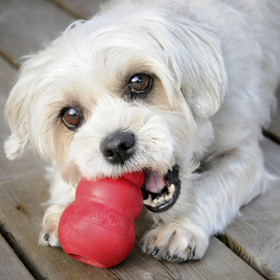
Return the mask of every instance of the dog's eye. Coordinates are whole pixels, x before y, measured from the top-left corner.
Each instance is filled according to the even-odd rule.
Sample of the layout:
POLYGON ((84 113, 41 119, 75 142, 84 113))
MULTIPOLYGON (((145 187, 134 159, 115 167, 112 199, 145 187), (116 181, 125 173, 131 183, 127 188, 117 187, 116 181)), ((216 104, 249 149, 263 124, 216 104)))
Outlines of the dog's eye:
POLYGON ((64 124, 68 129, 73 130, 77 129, 80 125, 82 123, 83 117, 83 113, 81 108, 77 106, 78 107, 70 107, 62 109, 61 118, 64 124))
MULTIPOLYGON (((153 84, 153 80, 151 76, 146 74, 137 74, 130 79, 129 84, 129 88, 130 94, 136 96, 134 97, 138 97, 136 95, 142 96, 140 95, 146 95, 152 88, 153 84)), ((131 97, 133 97, 132 95, 131 97)))

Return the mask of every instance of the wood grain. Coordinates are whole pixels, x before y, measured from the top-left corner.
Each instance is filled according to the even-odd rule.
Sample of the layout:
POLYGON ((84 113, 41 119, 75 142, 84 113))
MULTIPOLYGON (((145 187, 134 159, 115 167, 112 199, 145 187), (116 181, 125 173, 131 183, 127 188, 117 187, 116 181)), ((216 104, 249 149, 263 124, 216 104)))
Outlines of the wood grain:
POLYGON ((59 33, 63 31, 74 19, 74 17, 70 15, 52 3, 44 0, 36 1, 38 0, 0 0, 0 36, 1 40, 0 49, 1 53, 10 60, 17 60, 22 56, 38 50, 44 45, 46 45, 57 37, 59 33))
MULTIPOLYGON (((1 251, 0 258, 0 279, 3 280, 9 279, 10 280, 34 280, 34 279, 30 273, 22 263, 14 252, 1 235, 0 236, 0 253, 1 251)), ((1 219, 0 221, 0 228, 1 226, 1 219)))
MULTIPOLYGON (((225 235, 222 239, 233 251, 268 279, 280 279, 280 203, 280 180, 270 181, 268 192, 262 196, 257 197, 254 201, 241 209, 242 216, 237 218, 225 231, 225 235)), ((268 171, 280 177, 280 146, 269 140, 266 140, 261 144, 265 155, 265 161, 268 171)))
POLYGON ((98 12, 100 4, 101 4, 108 1, 96 0, 94 1, 90 0, 50 0, 53 2, 60 6, 60 7, 68 12, 74 16, 74 17, 82 19, 88 19, 98 12))

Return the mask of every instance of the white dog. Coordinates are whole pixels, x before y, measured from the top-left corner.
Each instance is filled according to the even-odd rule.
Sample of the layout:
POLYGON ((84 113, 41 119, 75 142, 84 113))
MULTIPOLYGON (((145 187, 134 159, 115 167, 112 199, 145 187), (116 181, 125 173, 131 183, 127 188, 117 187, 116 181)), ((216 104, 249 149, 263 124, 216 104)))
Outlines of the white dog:
POLYGON ((21 68, 19 78, 10 95, 4 112, 13 133, 5 144, 6 155, 11 160, 20 157, 29 141, 41 157, 53 162, 50 205, 44 216, 39 242, 44 245, 59 246, 57 229, 60 216, 67 205, 74 200, 76 186, 81 178, 96 179, 104 177, 117 177, 124 173, 145 170, 145 182, 142 188, 145 203, 156 225, 143 237, 143 250, 157 258, 180 262, 185 260, 202 258, 208 246, 210 235, 223 231, 238 213, 240 208, 265 190, 269 176, 264 167, 263 155, 258 142, 264 125, 268 123, 275 100, 274 94, 280 78, 280 24, 279 20, 280 8, 278 1, 211 0, 143 1, 113 1, 102 9, 99 15, 88 21, 77 21, 47 48, 27 58, 21 68))

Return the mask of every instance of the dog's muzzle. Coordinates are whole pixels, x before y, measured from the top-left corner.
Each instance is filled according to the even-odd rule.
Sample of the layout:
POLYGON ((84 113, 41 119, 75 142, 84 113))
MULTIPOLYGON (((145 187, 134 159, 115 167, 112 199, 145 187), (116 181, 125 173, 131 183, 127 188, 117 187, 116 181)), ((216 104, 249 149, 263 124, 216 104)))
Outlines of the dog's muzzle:
POLYGON ((143 202, 149 211, 156 212, 157 213, 167 211, 169 209, 174 205, 180 194, 180 185, 181 183, 179 179, 179 168, 176 164, 172 169, 168 171, 166 175, 159 175, 155 174, 148 170, 145 170, 145 179, 143 187, 142 185, 143 202))
MULTIPOLYGON (((166 175, 160 175, 147 169, 144 170, 145 175, 145 179, 144 184, 141 189, 143 196, 143 202, 150 211, 155 212, 162 212, 166 211, 172 207, 175 203, 179 196, 180 192, 179 168, 176 164, 172 169, 168 171, 166 175)), ((117 131, 104 139, 101 144, 100 149, 105 159, 112 164, 118 164, 123 165, 128 159, 132 157, 135 151, 135 136, 133 133, 121 131, 117 131)))

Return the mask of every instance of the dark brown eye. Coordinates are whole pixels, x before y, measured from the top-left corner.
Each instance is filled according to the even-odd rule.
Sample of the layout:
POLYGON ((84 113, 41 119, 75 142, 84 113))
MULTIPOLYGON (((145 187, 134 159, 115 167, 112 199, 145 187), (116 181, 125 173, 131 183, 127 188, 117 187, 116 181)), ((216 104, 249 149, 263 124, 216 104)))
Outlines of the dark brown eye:
POLYGON ((151 89, 153 84, 153 80, 152 77, 146 74, 137 74, 130 79, 129 84, 130 93, 133 95, 134 94, 147 94, 151 89))
POLYGON ((79 127, 83 119, 83 115, 82 111, 80 107, 68 107, 70 108, 65 108, 62 112, 62 113, 61 117, 64 124, 68 129, 73 130, 74 130, 79 127))

